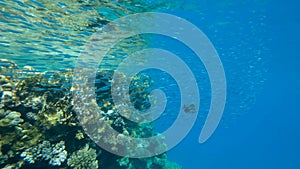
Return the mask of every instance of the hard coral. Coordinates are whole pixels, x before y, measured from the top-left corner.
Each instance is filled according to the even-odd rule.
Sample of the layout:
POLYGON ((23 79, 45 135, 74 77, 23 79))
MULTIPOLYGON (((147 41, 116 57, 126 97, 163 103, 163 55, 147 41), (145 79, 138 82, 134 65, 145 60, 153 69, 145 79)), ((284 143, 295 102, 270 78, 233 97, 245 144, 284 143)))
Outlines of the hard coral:
POLYGON ((59 166, 66 160, 67 156, 67 152, 65 149, 65 145, 64 141, 62 141, 56 144, 52 144, 48 141, 43 141, 43 142, 38 145, 39 146, 29 148, 22 152, 20 156, 26 161, 29 163, 34 163, 39 160, 44 160, 49 161, 49 164, 53 166, 59 166))
POLYGON ((88 144, 87 143, 85 147, 81 149, 76 152, 74 152, 68 160, 68 162, 67 162, 69 166, 75 169, 97 169, 98 167, 98 160, 96 159, 97 157, 96 150, 89 148, 88 144))

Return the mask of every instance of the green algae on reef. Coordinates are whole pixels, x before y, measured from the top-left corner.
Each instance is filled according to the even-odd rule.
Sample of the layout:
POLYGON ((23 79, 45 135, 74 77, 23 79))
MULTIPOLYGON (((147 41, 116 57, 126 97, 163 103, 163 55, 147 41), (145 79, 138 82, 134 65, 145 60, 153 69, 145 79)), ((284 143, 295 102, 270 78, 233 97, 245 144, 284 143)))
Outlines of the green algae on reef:
MULTIPOLYGON (((95 168, 116 169, 134 168, 139 169, 151 168, 156 169, 176 169, 181 167, 168 161, 165 154, 163 154, 148 158, 135 159, 117 156, 102 149, 98 146, 85 134, 76 117, 76 114, 72 108, 72 97, 71 86, 72 70, 67 70, 63 72, 37 72, 31 67, 18 68, 16 64, 8 60, 2 59, 0 62, 0 150, 0 168, 18 168, 22 169, 33 168, 62 168, 91 169, 95 168)), ((107 70, 97 72, 97 79, 96 88, 103 88, 106 90, 97 90, 97 102, 104 117, 104 121, 120 132, 135 137, 146 137, 155 134, 152 124, 139 126, 133 124, 118 114, 114 107, 110 93, 110 81, 113 71, 107 70)), ((131 95, 137 98, 135 103, 142 103, 141 99, 147 102, 146 97, 139 97, 149 93, 148 89, 151 85, 149 77, 142 75, 143 82, 148 78, 148 83, 141 83, 131 89, 131 95)), ((114 145, 116 140, 106 138, 108 143, 114 145)), ((101 132, 105 132, 105 127, 96 129, 101 132)), ((140 79, 136 76, 135 81, 140 79)))

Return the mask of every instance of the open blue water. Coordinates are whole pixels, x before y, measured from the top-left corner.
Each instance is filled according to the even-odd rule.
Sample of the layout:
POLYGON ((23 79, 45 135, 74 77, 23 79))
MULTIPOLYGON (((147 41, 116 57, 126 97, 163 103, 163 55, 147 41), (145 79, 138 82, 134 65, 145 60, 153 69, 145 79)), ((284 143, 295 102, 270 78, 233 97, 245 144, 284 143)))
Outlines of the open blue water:
MULTIPOLYGON (((212 137, 202 144, 197 141, 209 108, 211 96, 210 83, 204 66, 201 62, 189 48, 173 39, 162 36, 154 36, 149 43, 149 47, 162 48, 171 51, 181 58, 191 68, 198 82, 201 99, 199 115, 195 124, 189 134, 174 148, 167 152, 168 159, 180 165, 185 169, 261 169, 270 168, 275 169, 288 168, 295 169, 300 168, 300 127, 299 123, 300 117, 299 101, 300 95, 299 53, 300 25, 299 2, 293 1, 248 0, 244 1, 238 0, 208 1, 187 0, 176 2, 181 5, 155 9, 152 11, 166 12, 183 18, 195 25, 204 32, 211 41, 216 49, 223 64, 226 75, 227 85, 227 97, 225 110, 221 122, 212 137)), ((55 37, 57 41, 62 41, 65 46, 53 42, 45 37, 37 40, 32 48, 26 45, 26 38, 15 41, 16 47, 5 48, 10 41, 6 34, 1 35, 5 28, 0 25, 0 57, 13 60, 19 65, 30 65, 40 70, 69 68, 75 63, 77 55, 85 43, 86 38, 93 34, 88 31, 80 33, 69 31, 66 36, 60 35, 69 28, 65 27, 57 33, 59 37, 55 37), (83 40, 78 40, 81 35, 83 40)), ((156 129, 161 132, 167 129, 174 121, 180 108, 180 95, 176 81, 166 74, 154 70, 148 72, 154 80, 154 86, 164 90, 168 99, 167 109, 155 123, 156 129)), ((112 19, 118 18, 106 8, 98 11, 112 19)), ((31 29, 38 31, 50 29, 38 24, 31 29)), ((0 20, 3 24, 18 27, 17 23, 10 23, 0 20)), ((3 11, 1 15, 10 15, 3 11)), ((19 25, 26 27, 26 22, 19 25)), ((3 6, 6 1, 0 1, 3 6)), ((157 1, 151 1, 154 5, 157 1)))
POLYGON ((258 5, 263 1, 249 2, 244 4, 239 1, 229 1, 235 4, 231 8, 221 9, 214 3, 202 4, 206 12, 208 19, 203 22, 221 21, 230 22, 230 28, 219 27, 215 26, 215 32, 208 29, 207 23, 201 22, 199 18, 195 17, 190 13, 185 13, 186 17, 191 20, 207 33, 221 55, 225 69, 228 72, 227 77, 236 76, 231 78, 227 78, 229 89, 227 106, 224 115, 224 119, 215 133, 205 144, 197 144, 197 138, 201 129, 196 125, 192 130, 188 137, 174 149, 168 153, 170 157, 184 166, 184 168, 195 169, 201 168, 210 169, 214 168, 231 169, 236 169, 241 168, 245 169, 256 168, 260 169, 267 168, 300 168, 299 157, 300 148, 299 143, 300 138, 299 113, 299 88, 300 84, 299 75, 299 40, 300 16, 298 10, 299 3, 295 1, 264 1, 264 4, 258 5), (262 54, 260 56, 264 61, 263 65, 257 65, 256 70, 263 74, 264 82, 260 84, 256 77, 242 73, 251 63, 255 54, 255 50, 261 50, 262 54), (249 108, 244 110, 237 107, 245 98, 249 108), (244 95, 233 92, 240 87, 243 88, 244 95), (235 113, 241 114, 238 118, 228 123, 229 119, 233 118, 235 113), (248 100, 247 96, 252 96, 253 92, 257 92, 254 97, 254 101, 248 100), (239 61, 234 60, 234 57, 239 57, 239 61), (241 43, 243 47, 236 47, 241 43), (236 67, 239 62, 241 67, 236 67), (250 12, 256 10, 255 14, 250 12), (259 20, 265 16, 263 21, 259 20), (226 60, 231 58, 232 62, 226 60), (252 86, 255 89, 248 89, 252 86), (230 87, 235 87, 231 91, 230 87), (235 54, 230 55, 231 51, 235 54), (234 11, 233 15, 230 10, 234 11), (229 38, 228 34, 232 34, 229 38), (263 72, 266 68, 267 72, 263 72), (263 44, 261 47, 259 43, 263 44))

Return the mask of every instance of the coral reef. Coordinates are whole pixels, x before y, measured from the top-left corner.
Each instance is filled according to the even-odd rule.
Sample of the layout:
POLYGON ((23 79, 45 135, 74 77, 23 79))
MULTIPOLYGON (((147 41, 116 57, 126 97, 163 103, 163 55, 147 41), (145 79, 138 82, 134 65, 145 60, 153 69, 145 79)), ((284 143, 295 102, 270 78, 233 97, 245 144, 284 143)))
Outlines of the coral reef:
POLYGON ((14 111, 4 111, 2 108, 0 111, 0 114, 1 112, 0 116, 4 117, 0 120, 0 126, 2 127, 17 126, 23 122, 24 121, 21 117, 21 113, 14 111))
POLYGON ((97 169, 98 167, 98 163, 96 151, 95 149, 89 148, 89 147, 88 143, 84 148, 81 149, 76 152, 73 153, 68 160, 68 166, 69 166, 75 169, 97 169))
POLYGON ((39 145, 35 147, 31 147, 22 152, 20 156, 26 161, 29 163, 34 163, 39 160, 44 160, 49 161, 49 165, 54 166, 59 166, 66 160, 67 156, 67 152, 65 149, 65 142, 63 141, 61 141, 55 145, 50 143, 49 141, 43 141, 42 143, 38 144, 39 145))
MULTIPOLYGON (((129 14, 149 11, 170 6, 170 4, 165 4, 160 0, 155 3, 151 3, 147 1, 124 0, 109 1, 105 0, 14 0, 12 1, 0 1, 1 41, 1 57, 17 60, 21 60, 18 64, 6 59, 0 59, 0 168, 9 169, 48 168, 97 168, 116 169, 133 168, 142 169, 151 167, 160 168, 165 168, 167 161, 165 156, 155 156, 161 162, 155 162, 152 158, 142 159, 127 159, 127 163, 120 157, 103 150, 91 140, 79 123, 78 118, 83 118, 83 122, 93 121, 93 117, 84 116, 80 117, 75 113, 72 92, 77 89, 71 88, 72 68, 74 61, 78 56, 89 39, 91 34, 102 29, 103 26, 113 20, 129 14), (58 71, 59 68, 69 68, 58 71), (50 65, 49 62, 56 62, 50 65)), ((105 63, 101 69, 110 68, 109 72, 102 70, 97 72, 96 93, 96 102, 101 110, 102 122, 108 124, 122 135, 114 136, 105 134, 107 130, 103 124, 99 125, 95 133, 102 137, 105 142, 115 149, 122 140, 123 135, 135 137, 146 137, 156 135, 151 124, 138 125, 120 115, 112 100, 110 92, 111 78, 114 73, 113 69, 125 57, 145 47, 145 41, 138 36, 122 40, 104 59, 105 63)), ((131 99, 137 109, 143 110, 149 108, 148 97, 151 80, 146 76, 141 75, 134 78, 134 83, 130 89, 131 99)), ((132 146, 127 149, 132 151, 132 146)))
MULTIPOLYGON (((95 121, 96 116, 86 116, 79 117, 75 112, 72 91, 79 89, 71 88, 72 71, 68 70, 59 72, 37 72, 32 68, 20 68, 12 62, 7 60, 0 60, 0 168, 28 169, 29 168, 75 168, 82 169, 87 168, 91 169, 95 168, 118 169, 132 168, 139 169, 149 168, 162 169, 176 169, 181 167, 169 162, 164 154, 159 155, 149 158, 128 158, 115 155, 107 151, 96 145, 94 141, 89 138, 91 137, 86 135, 77 118, 84 118, 82 122, 95 121)), ((119 114, 112 100, 110 91, 111 85, 111 81, 114 71, 106 70, 97 71, 96 82, 96 103, 99 107, 102 118, 98 120, 107 124, 123 135, 114 136, 107 134, 105 125, 99 125, 98 128, 91 128, 100 136, 105 143, 110 145, 113 149, 117 149, 119 143, 123 141, 122 136, 143 137, 151 136, 156 134, 151 123, 140 124, 136 124, 125 118, 119 114)), ((137 108, 144 109, 148 104, 147 95, 151 86, 151 80, 145 74, 135 78, 133 82, 135 86, 131 86, 130 91, 133 103, 137 104, 137 108)), ((157 148, 164 148, 163 144, 159 142, 150 144, 157 145, 157 148)), ((128 147, 128 151, 133 151, 136 147, 128 147)), ((141 153, 139 151, 130 153, 141 153)), ((140 143, 145 145, 149 143, 140 143)))

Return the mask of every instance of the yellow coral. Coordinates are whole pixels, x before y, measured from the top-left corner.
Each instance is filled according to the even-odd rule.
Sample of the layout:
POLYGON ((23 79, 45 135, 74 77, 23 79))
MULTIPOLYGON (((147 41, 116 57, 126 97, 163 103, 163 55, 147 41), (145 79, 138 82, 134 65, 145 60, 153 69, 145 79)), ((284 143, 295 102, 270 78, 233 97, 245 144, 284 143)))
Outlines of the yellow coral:
POLYGON ((78 130, 78 132, 76 134, 75 139, 76 137, 79 141, 80 140, 84 138, 84 133, 83 135, 82 131, 78 130))

